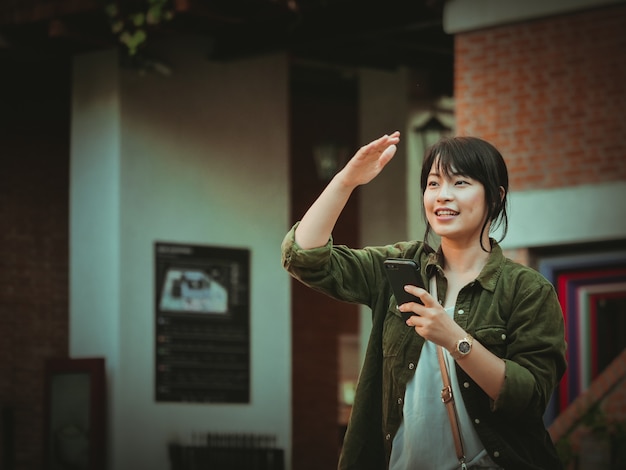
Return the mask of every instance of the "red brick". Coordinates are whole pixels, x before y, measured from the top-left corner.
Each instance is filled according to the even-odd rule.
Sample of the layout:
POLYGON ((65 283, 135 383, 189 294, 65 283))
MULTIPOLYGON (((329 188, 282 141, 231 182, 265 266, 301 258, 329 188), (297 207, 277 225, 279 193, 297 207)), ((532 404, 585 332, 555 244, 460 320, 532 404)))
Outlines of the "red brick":
POLYGON ((626 63, 623 59, 626 42, 623 26, 626 22, 626 8, 622 5, 460 34, 455 39, 456 62, 455 89, 458 135, 478 135, 493 141, 508 159, 537 157, 552 168, 571 168, 567 175, 548 175, 544 165, 529 165, 525 171, 516 173, 512 181, 512 190, 543 189, 588 184, 591 177, 596 182, 626 181, 626 143, 621 137, 626 134, 626 93, 623 86, 626 81, 626 63))

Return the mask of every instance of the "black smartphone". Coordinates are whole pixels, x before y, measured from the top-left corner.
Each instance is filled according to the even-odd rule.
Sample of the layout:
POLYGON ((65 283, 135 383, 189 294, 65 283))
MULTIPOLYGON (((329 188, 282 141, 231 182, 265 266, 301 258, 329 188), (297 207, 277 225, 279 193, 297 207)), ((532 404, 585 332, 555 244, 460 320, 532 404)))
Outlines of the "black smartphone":
MULTIPOLYGON (((422 288, 422 282, 420 277, 419 268, 416 262, 412 259, 394 258, 384 260, 385 271, 395 297, 398 306, 404 303, 411 302, 416 302, 423 305, 422 301, 417 297, 403 290, 405 285, 414 285, 422 288)), ((401 312, 406 320, 415 313, 401 312)))

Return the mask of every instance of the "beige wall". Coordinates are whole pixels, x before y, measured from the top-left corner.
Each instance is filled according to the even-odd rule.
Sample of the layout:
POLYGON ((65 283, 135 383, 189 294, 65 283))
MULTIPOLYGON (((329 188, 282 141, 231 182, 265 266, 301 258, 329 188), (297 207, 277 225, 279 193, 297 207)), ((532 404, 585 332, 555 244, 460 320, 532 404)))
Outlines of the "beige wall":
POLYGON ((119 67, 115 52, 95 53, 75 59, 71 165, 71 293, 70 354, 74 357, 97 355, 106 356, 109 391, 110 469, 119 470, 146 468, 168 469, 167 443, 175 439, 190 442, 192 432, 252 432, 277 434, 279 446, 290 450, 290 327, 289 280, 280 265, 280 243, 288 224, 287 60, 282 54, 221 65, 207 61, 201 41, 184 40, 161 45, 160 56, 174 71, 170 78, 119 67), (243 405, 155 403, 154 396, 154 272, 153 245, 155 241, 177 242, 251 249, 251 401, 243 405))

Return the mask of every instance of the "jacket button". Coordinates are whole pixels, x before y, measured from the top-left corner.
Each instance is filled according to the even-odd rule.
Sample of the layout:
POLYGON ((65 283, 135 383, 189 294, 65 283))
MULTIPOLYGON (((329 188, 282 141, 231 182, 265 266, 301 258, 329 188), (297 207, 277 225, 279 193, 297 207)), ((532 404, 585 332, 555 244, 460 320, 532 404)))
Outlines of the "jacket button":
POLYGON ((494 457, 497 458, 500 456, 499 451, 495 451, 493 454, 494 457))
POLYGON ((474 421, 475 424, 480 424, 480 419, 476 418, 474 421))
POLYGON ((502 334, 501 337, 503 341, 506 340, 507 336, 506 334, 502 334))
POLYGON ((463 385, 463 387, 467 389, 467 388, 471 387, 470 386, 469 382, 464 382, 463 385))
POLYGON ((464 309, 460 309, 457 311, 459 312, 457 313, 461 315, 465 313, 464 309))
POLYGON ((415 364, 413 363, 409 363, 408 367, 411 371, 412 370, 415 368, 415 364))
POLYGON ((390 434, 386 434, 385 438, 388 442, 391 438, 391 435, 390 434))
POLYGON ((397 402, 400 406, 401 404, 402 406, 403 400, 402 398, 398 398, 397 402))

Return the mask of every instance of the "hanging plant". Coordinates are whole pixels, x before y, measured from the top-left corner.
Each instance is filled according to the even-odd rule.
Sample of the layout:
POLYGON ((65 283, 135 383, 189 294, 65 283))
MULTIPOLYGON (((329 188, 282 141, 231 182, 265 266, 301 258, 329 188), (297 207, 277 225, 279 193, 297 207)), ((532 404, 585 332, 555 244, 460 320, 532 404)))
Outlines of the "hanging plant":
POLYGON ((171 20, 174 15, 173 0, 146 0, 131 2, 119 1, 107 3, 105 7, 105 11, 110 21, 111 30, 118 40, 126 49, 129 56, 136 56, 140 48, 144 47, 148 38, 148 31, 150 28, 154 29, 163 23, 171 20))
POLYGON ((596 403, 582 416, 578 426, 585 431, 580 434, 576 435, 573 429, 568 435, 562 437, 559 441, 555 443, 558 454, 561 461, 566 468, 576 468, 581 457, 581 438, 589 435, 608 440, 611 447, 611 468, 626 468, 626 452, 623 445, 626 440, 626 423, 612 418, 606 415, 603 410, 600 403, 596 403))

